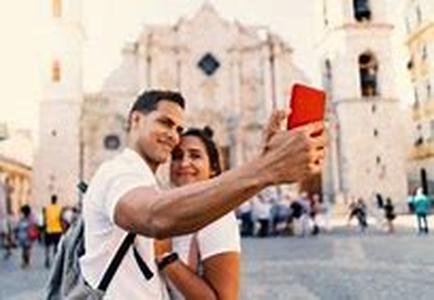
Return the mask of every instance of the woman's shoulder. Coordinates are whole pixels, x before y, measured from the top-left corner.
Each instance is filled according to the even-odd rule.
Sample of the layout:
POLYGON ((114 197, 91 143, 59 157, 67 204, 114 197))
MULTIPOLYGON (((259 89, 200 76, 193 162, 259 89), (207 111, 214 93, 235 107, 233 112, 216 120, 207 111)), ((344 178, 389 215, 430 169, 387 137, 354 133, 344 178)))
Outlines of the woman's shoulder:
POLYGON ((198 231, 198 235, 201 235, 205 233, 210 234, 208 233, 217 232, 221 232, 225 230, 233 230, 234 228, 238 229, 238 225, 236 217, 234 212, 230 212, 213 222, 198 231))
POLYGON ((197 234, 197 240, 202 259, 205 259, 214 255, 226 252, 240 252, 240 237, 238 225, 234 212, 226 215, 202 229, 197 234))

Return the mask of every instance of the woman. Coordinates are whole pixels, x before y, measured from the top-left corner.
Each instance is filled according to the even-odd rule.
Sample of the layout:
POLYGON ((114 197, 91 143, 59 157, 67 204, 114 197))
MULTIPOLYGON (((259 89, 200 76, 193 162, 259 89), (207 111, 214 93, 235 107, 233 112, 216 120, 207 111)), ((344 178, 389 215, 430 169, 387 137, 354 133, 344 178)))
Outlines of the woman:
MULTIPOLYGON (((160 271, 168 280, 172 299, 238 299, 239 289, 240 249, 240 240, 238 228, 234 213, 231 212, 213 223, 193 234, 177 237, 171 240, 156 241, 156 258, 160 271)), ((176 186, 182 186, 211 178, 221 173, 220 160, 216 144, 212 139, 212 131, 206 126, 203 130, 194 128, 188 130, 182 135, 180 143, 173 152, 170 170, 172 183, 176 186)))

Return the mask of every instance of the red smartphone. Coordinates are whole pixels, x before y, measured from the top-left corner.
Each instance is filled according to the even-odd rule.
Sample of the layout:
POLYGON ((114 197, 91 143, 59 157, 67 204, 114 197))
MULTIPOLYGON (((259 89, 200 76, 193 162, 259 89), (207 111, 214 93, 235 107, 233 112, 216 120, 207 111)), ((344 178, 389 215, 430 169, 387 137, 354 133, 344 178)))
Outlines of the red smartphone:
POLYGON ((291 111, 288 117, 287 128, 291 129, 314 122, 320 121, 324 119, 325 109, 325 105, 326 95, 324 91, 300 84, 294 84, 292 90, 290 101, 290 107, 291 111))

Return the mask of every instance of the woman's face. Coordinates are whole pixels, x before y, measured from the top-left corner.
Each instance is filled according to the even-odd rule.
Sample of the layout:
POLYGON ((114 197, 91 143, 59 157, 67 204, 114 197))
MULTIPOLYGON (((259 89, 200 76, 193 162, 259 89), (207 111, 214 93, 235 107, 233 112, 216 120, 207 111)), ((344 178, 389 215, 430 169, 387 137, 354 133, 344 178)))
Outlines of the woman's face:
POLYGON ((171 182, 177 186, 181 186, 203 180, 209 179, 211 176, 211 171, 208 154, 205 146, 199 138, 195 136, 183 136, 178 146, 173 150, 170 171, 171 182))

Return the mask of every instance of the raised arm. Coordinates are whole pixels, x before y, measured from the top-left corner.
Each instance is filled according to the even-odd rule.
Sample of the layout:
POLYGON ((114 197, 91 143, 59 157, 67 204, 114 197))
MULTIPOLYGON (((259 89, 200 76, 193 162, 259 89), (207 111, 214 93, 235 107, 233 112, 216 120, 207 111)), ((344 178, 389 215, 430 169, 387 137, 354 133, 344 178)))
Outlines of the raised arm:
POLYGON ((269 185, 294 182, 320 172, 326 139, 323 135, 315 137, 311 135, 323 129, 322 124, 312 124, 290 132, 284 131, 275 134, 268 142, 265 153, 250 162, 236 169, 228 171, 219 176, 209 180, 166 191, 158 191, 152 188, 138 187, 126 193, 116 204, 114 214, 115 223, 126 230, 152 237, 162 238, 194 232, 234 209, 258 192, 269 185))

